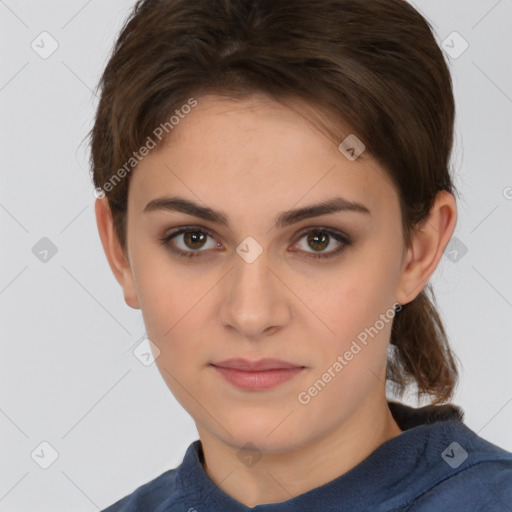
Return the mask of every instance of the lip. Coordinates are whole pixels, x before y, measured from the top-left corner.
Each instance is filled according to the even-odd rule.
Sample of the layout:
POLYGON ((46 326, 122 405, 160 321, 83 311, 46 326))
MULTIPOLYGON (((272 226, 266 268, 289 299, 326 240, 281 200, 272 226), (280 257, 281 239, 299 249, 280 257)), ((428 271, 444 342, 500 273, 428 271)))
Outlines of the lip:
POLYGON ((248 372, 256 372, 269 370, 282 369, 301 368, 304 366, 273 358, 264 358, 259 360, 253 361, 241 358, 234 358, 221 361, 216 363, 212 363, 213 366, 232 369, 240 370, 248 372))
POLYGON ((305 367, 277 359, 273 359, 267 358, 256 361, 252 361, 239 358, 221 361, 217 363, 212 363, 213 368, 217 371, 229 382, 237 387, 248 390, 263 390, 275 387, 291 379, 302 371, 305 367))

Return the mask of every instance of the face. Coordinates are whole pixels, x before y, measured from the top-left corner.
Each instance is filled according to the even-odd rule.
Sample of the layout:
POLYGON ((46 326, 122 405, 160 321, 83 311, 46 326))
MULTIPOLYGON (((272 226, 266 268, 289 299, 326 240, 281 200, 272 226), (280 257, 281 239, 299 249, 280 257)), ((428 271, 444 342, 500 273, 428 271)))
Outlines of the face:
POLYGON ((173 131, 171 140, 145 157, 134 171, 129 189, 127 235, 131 280, 125 288, 133 287, 133 306, 141 308, 149 338, 160 351, 155 363, 171 391, 195 421, 198 429, 236 448, 250 441, 261 449, 277 452, 303 445, 329 433, 383 395, 387 353, 404 252, 398 194, 384 171, 366 152, 352 162, 337 147, 349 131, 334 141, 304 114, 308 107, 297 102, 293 108, 260 96, 238 102, 205 95, 173 131), (211 365, 233 358, 256 360, 273 357, 300 368, 249 375, 245 372, 223 371, 211 365), (334 201, 360 206, 309 212, 305 208, 334 201), (181 198, 181 203, 166 201, 172 198, 181 198))

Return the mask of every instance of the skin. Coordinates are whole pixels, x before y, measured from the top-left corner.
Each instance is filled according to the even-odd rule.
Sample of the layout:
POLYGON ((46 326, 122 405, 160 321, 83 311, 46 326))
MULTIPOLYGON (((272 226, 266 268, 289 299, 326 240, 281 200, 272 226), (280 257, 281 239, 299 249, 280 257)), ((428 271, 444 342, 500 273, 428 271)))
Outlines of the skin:
POLYGON ((297 100, 286 105, 258 95, 237 101, 211 95, 198 98, 198 105, 177 126, 165 144, 145 157, 133 172, 128 195, 127 254, 123 252, 116 237, 106 198, 95 201, 98 229, 110 267, 122 287, 127 305, 142 311, 148 337, 161 352, 155 361, 171 392, 194 419, 204 449, 206 474, 226 493, 246 506, 282 502, 326 483, 350 470, 385 442, 401 433, 386 404, 385 373, 391 321, 307 404, 299 403, 298 394, 309 389, 350 347, 353 340, 396 303, 405 304, 414 299, 430 279, 455 228, 457 215, 454 196, 441 191, 426 223, 416 231, 411 248, 404 248, 398 195, 387 174, 367 152, 351 162, 338 150, 338 143, 351 132, 342 132, 336 141, 318 127, 322 113, 297 100), (242 390, 227 382, 209 363, 234 357, 253 359, 272 357, 306 366, 302 372, 283 384, 265 391, 242 390), (292 226, 274 227, 277 214, 338 196, 364 204, 372 214, 344 211, 302 220, 292 226), (180 212, 162 211, 143 212, 147 203, 153 199, 177 195, 223 212, 229 220, 230 228, 180 212), (214 235, 195 245, 182 234, 168 242, 187 252, 202 251, 195 259, 178 258, 158 240, 181 225, 210 230, 214 235), (347 234, 353 242, 332 258, 316 259, 310 255, 332 252, 343 244, 330 237, 327 245, 308 240, 305 228, 327 228, 347 234), (254 238, 264 251, 250 264, 235 251, 248 235, 254 238), (262 457, 249 468, 236 454, 250 441, 262 457))

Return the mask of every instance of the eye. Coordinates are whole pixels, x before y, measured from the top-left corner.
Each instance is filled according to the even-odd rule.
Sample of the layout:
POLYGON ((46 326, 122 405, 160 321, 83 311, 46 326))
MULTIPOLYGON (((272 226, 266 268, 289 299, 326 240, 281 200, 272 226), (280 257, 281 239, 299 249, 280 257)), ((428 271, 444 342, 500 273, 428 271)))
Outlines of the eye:
POLYGON ((308 255, 305 257, 320 258, 328 258, 333 257, 339 254, 348 246, 353 245, 349 237, 340 232, 332 230, 328 228, 314 228, 302 233, 300 236, 299 241, 295 246, 308 255), (306 247, 313 248, 313 253, 301 246, 300 242, 304 237, 306 240, 306 247), (338 247, 325 252, 325 249, 333 245, 338 247))
POLYGON ((205 252, 201 249, 214 249, 221 245, 214 241, 210 242, 210 245, 207 244, 208 238, 213 238, 213 234, 209 231, 205 229, 191 226, 186 226, 165 235, 165 236, 160 239, 161 243, 165 246, 172 252, 180 257, 193 258, 201 255, 198 253, 205 252), (174 239, 178 240, 175 243, 174 239))
MULTIPOLYGON (((200 257, 202 253, 212 249, 220 249, 222 245, 215 241, 213 233, 206 229, 193 226, 185 226, 173 231, 160 238, 160 242, 173 253, 180 257, 189 258, 200 257), (212 239, 208 245, 208 238, 212 239)), ((327 228, 317 227, 319 228, 310 229, 299 235, 299 242, 295 243, 293 251, 297 249, 307 255, 304 257, 317 258, 328 258, 336 256, 340 253, 348 246, 352 245, 350 238, 346 235, 340 232, 327 228), (301 246, 300 241, 305 238, 307 246, 301 246), (325 249, 333 245, 338 247, 325 252, 325 249), (307 247, 313 248, 313 251, 308 251, 307 247)))

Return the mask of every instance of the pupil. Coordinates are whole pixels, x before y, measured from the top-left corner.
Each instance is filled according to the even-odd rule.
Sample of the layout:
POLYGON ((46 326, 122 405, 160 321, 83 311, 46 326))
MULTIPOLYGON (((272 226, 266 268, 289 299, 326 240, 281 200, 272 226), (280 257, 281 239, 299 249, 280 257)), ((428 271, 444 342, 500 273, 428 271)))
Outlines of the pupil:
POLYGON ((319 244, 323 246, 319 248, 321 249, 319 250, 325 249, 325 248, 328 244, 327 242, 328 236, 319 234, 320 233, 314 233, 316 234, 311 234, 308 238, 308 242, 313 242, 313 243, 318 245, 319 244), (319 243, 318 240, 321 239, 319 243))
POLYGON ((197 249, 197 248, 201 247, 202 243, 204 243, 205 236, 203 233, 197 232, 190 232, 190 231, 185 233, 185 242, 192 248, 197 249), (189 240, 191 243, 191 245, 188 244, 189 240), (198 243, 199 247, 196 246, 198 243))

